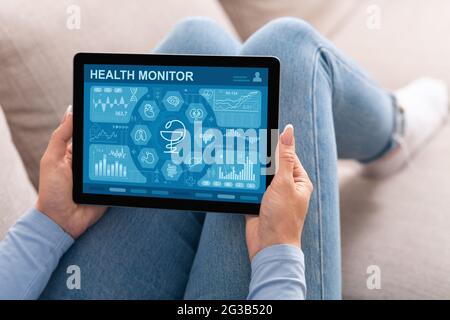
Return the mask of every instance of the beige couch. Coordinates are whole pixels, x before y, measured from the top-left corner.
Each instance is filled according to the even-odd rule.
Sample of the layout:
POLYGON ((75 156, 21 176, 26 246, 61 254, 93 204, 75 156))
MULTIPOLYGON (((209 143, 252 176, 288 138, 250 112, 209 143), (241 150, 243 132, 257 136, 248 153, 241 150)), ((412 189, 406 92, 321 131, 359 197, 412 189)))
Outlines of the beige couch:
MULTIPOLYGON (((210 0, 164 0, 100 1, 74 0, 70 2, 81 10, 81 28, 72 30, 66 26, 71 9, 68 2, 44 0, 38 2, 22 0, 2 0, 0 12, 0 103, 6 116, 7 124, 0 113, 1 172, 2 186, 0 201, 0 237, 35 199, 38 179, 38 163, 51 131, 56 125, 64 110, 71 102, 71 61, 74 53, 79 51, 148 52, 183 17, 193 15, 208 16, 216 20, 231 32, 244 39, 266 22, 278 16, 296 16, 307 20, 370 71, 378 81, 390 88, 396 88, 421 75, 429 75, 444 78, 450 86, 450 45, 447 40, 450 33, 450 2, 443 0, 420 1, 416 0, 303 0, 222 0, 218 2, 210 0), (379 28, 373 28, 373 14, 380 13, 379 28)), ((359 175, 357 163, 340 162, 343 263, 343 291, 345 298, 412 298, 450 298, 450 234, 448 230, 450 223, 450 145, 448 141, 450 130, 448 125, 404 172, 384 181, 366 180, 359 175), (378 265, 381 271, 381 290, 369 290, 366 285, 367 269, 371 265, 378 265)))

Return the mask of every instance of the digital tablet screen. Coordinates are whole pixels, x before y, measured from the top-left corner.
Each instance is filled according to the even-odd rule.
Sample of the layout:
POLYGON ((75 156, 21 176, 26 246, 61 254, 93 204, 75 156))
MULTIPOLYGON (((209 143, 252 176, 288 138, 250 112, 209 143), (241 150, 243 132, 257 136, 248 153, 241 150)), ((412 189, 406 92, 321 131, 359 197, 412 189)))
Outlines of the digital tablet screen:
POLYGON ((158 65, 108 64, 83 64, 83 149, 82 192, 86 194, 113 195, 137 197, 259 204, 267 187, 268 145, 268 68, 256 67, 158 65))

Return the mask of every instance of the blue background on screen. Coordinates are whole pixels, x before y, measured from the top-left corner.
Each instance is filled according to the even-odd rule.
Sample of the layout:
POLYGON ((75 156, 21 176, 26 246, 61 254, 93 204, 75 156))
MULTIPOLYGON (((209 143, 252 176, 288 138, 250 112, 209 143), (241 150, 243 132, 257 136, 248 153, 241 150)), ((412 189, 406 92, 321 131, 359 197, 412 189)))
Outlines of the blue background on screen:
POLYGON ((268 70, 264 68, 167 66, 99 65, 84 65, 84 75, 83 192, 87 193, 201 200, 259 203, 265 190, 264 164, 249 155, 250 146, 256 146, 257 150, 266 154, 264 138, 258 129, 267 129, 267 90, 268 70), (221 154, 223 162, 213 163, 204 161, 204 153, 212 142, 219 142, 215 133, 221 133, 225 139, 248 131, 257 132, 257 138, 250 135, 245 138, 244 150, 229 150, 223 140, 223 149, 215 148, 211 155, 221 154), (173 155, 183 156, 184 162, 174 161, 173 155))

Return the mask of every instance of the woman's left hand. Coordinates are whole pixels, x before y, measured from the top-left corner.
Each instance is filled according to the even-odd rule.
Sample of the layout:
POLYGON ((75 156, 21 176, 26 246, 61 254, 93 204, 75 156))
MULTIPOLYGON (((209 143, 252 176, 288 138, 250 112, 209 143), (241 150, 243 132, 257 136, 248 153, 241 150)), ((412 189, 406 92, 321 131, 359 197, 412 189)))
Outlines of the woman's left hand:
POLYGON ((69 107, 59 127, 53 132, 47 148, 41 160, 40 165, 39 193, 36 205, 36 209, 45 214, 75 239, 77 238, 100 218, 104 213, 107 207, 97 206, 80 205, 73 202, 72 192, 73 188, 72 161, 72 145, 71 141, 73 129, 73 115, 71 107, 69 107))

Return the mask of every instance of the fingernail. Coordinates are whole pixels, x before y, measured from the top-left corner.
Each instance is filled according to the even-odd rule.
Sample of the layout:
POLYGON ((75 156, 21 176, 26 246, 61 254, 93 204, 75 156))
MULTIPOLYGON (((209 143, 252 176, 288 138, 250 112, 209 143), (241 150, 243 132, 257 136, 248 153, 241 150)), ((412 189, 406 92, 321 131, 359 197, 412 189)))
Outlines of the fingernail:
POLYGON ((293 124, 287 124, 282 134, 281 135, 281 140, 284 145, 292 146, 294 139, 294 129, 292 125, 293 124))
POLYGON ((72 114, 73 110, 72 105, 69 105, 66 110, 62 119, 61 122, 62 123, 64 122, 69 114, 72 114))

